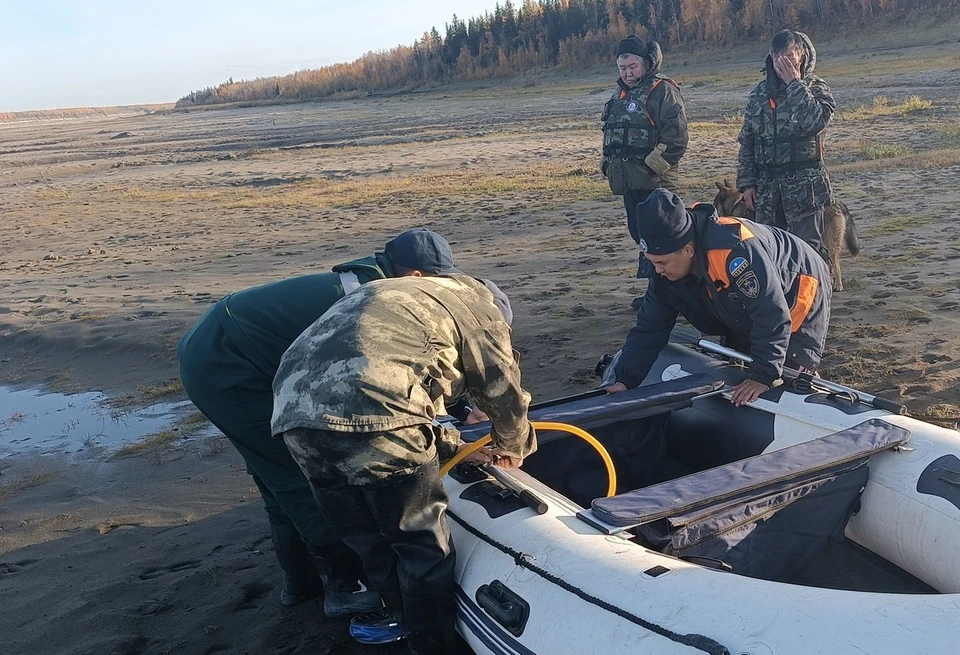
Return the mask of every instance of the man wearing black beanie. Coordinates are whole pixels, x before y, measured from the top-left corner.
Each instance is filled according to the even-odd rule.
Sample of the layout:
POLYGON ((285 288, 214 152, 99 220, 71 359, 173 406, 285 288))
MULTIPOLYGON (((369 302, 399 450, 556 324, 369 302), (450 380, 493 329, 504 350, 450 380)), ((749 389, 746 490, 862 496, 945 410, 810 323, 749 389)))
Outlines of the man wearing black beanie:
POLYGON ((604 132, 601 170, 607 178, 613 195, 623 195, 630 235, 637 241, 634 215, 637 204, 645 199, 653 189, 663 187, 674 192, 678 190, 678 164, 687 147, 688 133, 683 99, 678 86, 674 81, 660 74, 662 54, 659 44, 653 40, 645 41, 635 34, 620 41, 617 49, 618 89, 606 104, 601 117, 604 132))
POLYGON ((640 385, 667 342, 679 314, 705 334, 724 336, 731 347, 748 351, 752 359, 747 378, 734 388, 731 399, 735 405, 743 405, 756 399, 779 380, 785 366, 812 374, 820 363, 829 321, 832 287, 829 267, 807 242, 785 231, 744 219, 719 217, 714 206, 700 203, 687 210, 679 196, 659 188, 636 208, 636 226, 642 255, 649 261, 649 285, 638 312, 637 325, 629 332, 615 369, 617 383, 607 388, 613 392, 640 385))

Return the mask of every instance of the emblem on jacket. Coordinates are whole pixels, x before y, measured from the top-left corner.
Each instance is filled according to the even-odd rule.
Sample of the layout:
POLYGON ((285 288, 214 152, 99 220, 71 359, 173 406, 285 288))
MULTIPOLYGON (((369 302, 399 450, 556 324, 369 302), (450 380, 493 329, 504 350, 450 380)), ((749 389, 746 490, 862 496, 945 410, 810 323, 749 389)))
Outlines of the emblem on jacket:
POLYGON ((728 268, 729 268, 730 275, 734 277, 738 276, 744 272, 748 266, 748 263, 746 259, 742 257, 737 257, 731 261, 728 268))
POLYGON ((631 113, 636 111, 638 107, 638 103, 636 101, 632 101, 627 104, 626 109, 627 112, 631 112, 631 113))
POLYGON ((751 271, 745 275, 737 279, 736 284, 739 289, 745 297, 753 299, 758 298, 760 289, 758 279, 755 273, 751 271))

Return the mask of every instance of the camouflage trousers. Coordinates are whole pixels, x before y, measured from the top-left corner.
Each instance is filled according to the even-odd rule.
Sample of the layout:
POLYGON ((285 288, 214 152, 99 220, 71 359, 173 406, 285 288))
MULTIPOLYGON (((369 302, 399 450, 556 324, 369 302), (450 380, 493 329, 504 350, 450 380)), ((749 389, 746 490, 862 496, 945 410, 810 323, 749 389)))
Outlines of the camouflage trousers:
POLYGON ((411 652, 452 653, 456 650, 455 624, 455 549, 444 515, 449 500, 440 479, 438 458, 434 458, 404 473, 361 484, 350 483, 336 464, 324 460, 322 445, 357 435, 347 433, 296 428, 283 434, 284 441, 308 478, 318 505, 343 542, 359 555, 370 583, 403 626, 411 652))
POLYGON ((756 222, 774 226, 789 232, 809 243, 818 253, 822 253, 825 212, 831 201, 831 187, 825 170, 817 167, 808 174, 783 174, 772 177, 762 177, 757 182, 756 222))
POLYGON ((803 214, 786 216, 782 202, 776 206, 774 217, 769 217, 758 210, 756 216, 756 222, 773 226, 789 232, 802 239, 812 246, 823 257, 823 234, 824 228, 825 206, 817 207, 803 214))

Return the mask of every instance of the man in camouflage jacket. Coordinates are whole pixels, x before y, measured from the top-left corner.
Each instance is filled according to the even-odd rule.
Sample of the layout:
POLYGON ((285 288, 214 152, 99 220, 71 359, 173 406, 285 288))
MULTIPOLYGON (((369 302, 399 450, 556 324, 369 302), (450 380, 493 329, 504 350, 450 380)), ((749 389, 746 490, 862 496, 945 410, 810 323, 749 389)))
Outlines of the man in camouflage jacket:
POLYGON ((743 194, 747 207, 756 210, 756 221, 785 229, 805 240, 821 253, 825 210, 832 200, 830 181, 823 163, 824 132, 837 108, 829 87, 823 79, 812 75, 816 62, 816 50, 807 35, 791 30, 784 30, 775 35, 765 66, 765 79, 754 88, 747 101, 739 142, 737 187, 743 194))
POLYGON ((376 592, 364 592, 358 583, 363 567, 355 553, 343 545, 316 505, 309 483, 281 440, 272 438, 270 423, 273 406, 272 382, 284 353, 293 341, 339 299, 370 281, 389 277, 436 273, 453 256, 448 242, 440 235, 423 228, 413 228, 388 241, 384 252, 336 266, 330 272, 299 276, 229 294, 213 305, 181 340, 177 349, 182 385, 193 403, 236 446, 261 494, 269 520, 274 549, 283 573, 280 598, 283 605, 294 605, 324 592, 324 611, 331 616, 350 615, 382 606, 376 592))
POLYGON ((623 195, 629 231, 634 240, 638 239, 634 226, 635 205, 644 200, 653 189, 663 187, 676 193, 678 182, 678 165, 687 148, 688 136, 684 102, 678 86, 672 79, 660 74, 663 59, 660 45, 654 40, 644 42, 635 34, 618 43, 617 63, 620 76, 617 81, 618 89, 604 107, 601 117, 604 136, 601 168, 614 195, 623 195))
POLYGON ((536 449, 535 433, 526 416, 530 397, 520 386, 520 372, 511 347, 510 328, 484 284, 453 269, 452 264, 438 276, 400 278, 373 282, 341 300, 297 339, 283 357, 274 384, 273 434, 281 435, 310 482, 319 505, 342 539, 362 557, 369 579, 401 624, 412 654, 455 652, 454 549, 443 515, 448 501, 437 470, 459 450, 459 434, 434 422, 447 403, 467 393, 492 422, 494 455, 501 464, 513 468, 536 449))

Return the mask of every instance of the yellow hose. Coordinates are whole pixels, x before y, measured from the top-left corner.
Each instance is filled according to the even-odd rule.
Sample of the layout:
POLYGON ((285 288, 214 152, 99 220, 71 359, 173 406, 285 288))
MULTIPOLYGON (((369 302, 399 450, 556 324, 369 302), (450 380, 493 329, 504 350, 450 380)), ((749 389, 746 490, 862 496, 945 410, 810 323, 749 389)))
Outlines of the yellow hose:
MULTIPOLYGON (((576 426, 557 422, 530 422, 537 431, 561 431, 575 435, 588 442, 599 453, 606 467, 608 476, 608 483, 607 498, 616 494, 617 480, 613 461, 604 446, 590 434, 576 426)), ((493 441, 491 435, 487 434, 466 447, 449 460, 440 470, 441 477, 447 474, 452 468, 466 457, 493 441)))

